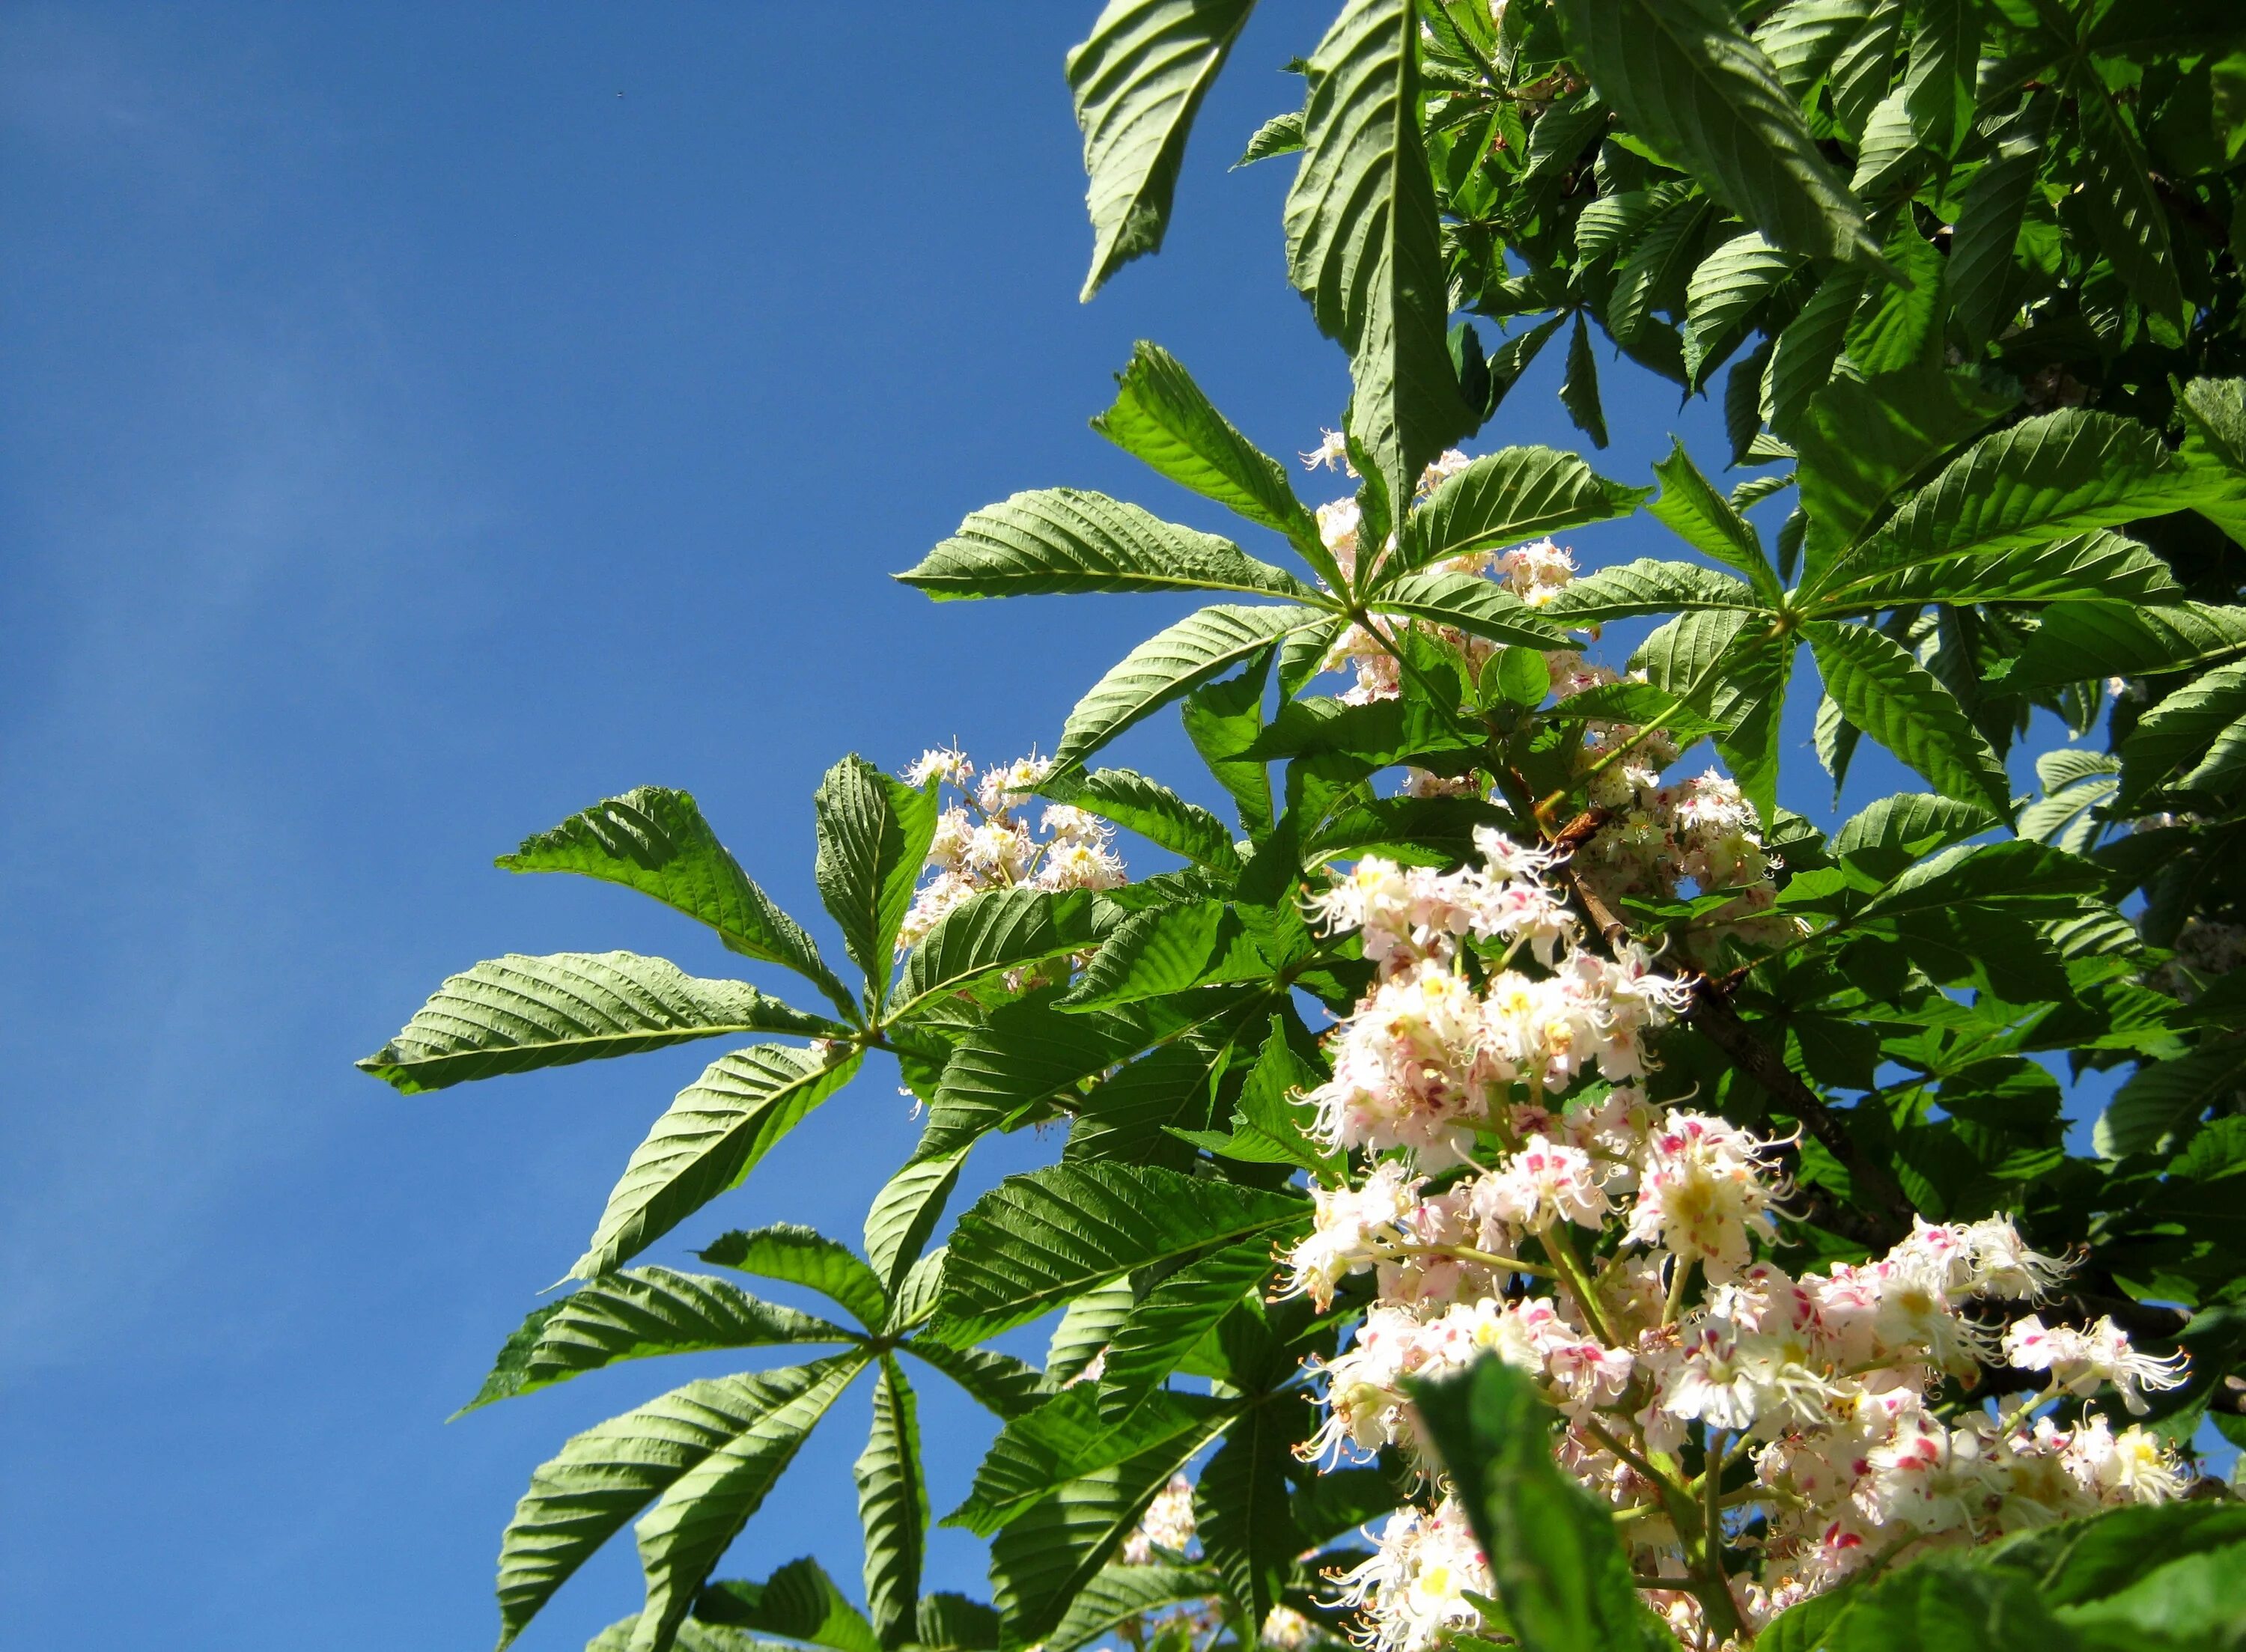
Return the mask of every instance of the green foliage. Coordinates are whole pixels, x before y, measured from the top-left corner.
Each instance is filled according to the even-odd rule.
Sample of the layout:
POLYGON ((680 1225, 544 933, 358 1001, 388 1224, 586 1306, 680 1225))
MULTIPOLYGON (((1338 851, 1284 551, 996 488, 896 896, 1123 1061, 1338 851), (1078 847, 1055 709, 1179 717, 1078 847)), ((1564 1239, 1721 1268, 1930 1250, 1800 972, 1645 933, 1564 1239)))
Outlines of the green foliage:
MULTIPOLYGON (((1877 1251, 1910 1224, 2007 1214, 2045 1250, 2091 1257, 2047 1314, 2072 1324, 2106 1312, 2196 1362, 2153 1422, 2176 1438, 2236 1418, 2246 1011, 2219 940, 2246 921, 2246 25, 2218 0, 2078 8, 1999 0, 1346 0, 1303 60, 1303 105, 1263 124, 1242 160, 1296 157, 1283 218, 1289 275, 1348 358, 1360 555, 1345 570, 1288 477, 1159 346, 1138 344, 1095 431, 1264 538, 1240 545, 1097 493, 1045 487, 973 512, 902 579, 938 600, 1051 593, 1227 593, 1131 649, 1069 713, 1040 790, 1184 863, 1114 888, 987 887, 897 943, 937 830, 938 796, 847 757, 813 798, 816 887, 863 986, 854 991, 733 858, 686 792, 641 786, 527 840, 500 865, 624 884, 707 926, 733 954, 808 982, 833 1014, 627 952, 507 955, 453 976, 364 1068, 405 1093, 725 1035, 742 1041, 677 1096, 629 1161, 564 1296, 528 1314, 467 1409, 668 1353, 805 1346, 810 1363, 687 1383, 573 1438, 537 1472, 501 1543, 503 1645, 596 1548, 636 1517, 647 1603, 596 1647, 1071 1652, 1117 1631, 1163 1652, 1187 1643, 1160 1615, 1191 1605, 1214 1652, 1249 1652, 1276 1603, 1344 1628, 1314 1590, 1351 1531, 1406 1499, 1393 1464, 1306 1472, 1303 1364, 1348 1336, 1364 1299, 1347 1281, 1330 1313, 1271 1301, 1275 1255, 1367 1160, 1320 1139, 1306 1096, 1331 1074, 1317 1023, 1357 1003, 1373 963, 1305 908, 1332 867, 1368 853, 1444 869, 1470 860, 1478 827, 1580 854, 1614 809, 1581 753, 1587 724, 1715 751, 1781 857, 1762 938, 1725 920, 1735 891, 1573 901, 1603 945, 1644 942, 1694 980, 1691 1009, 1657 1044, 1650 1092, 1799 1139, 1776 1254, 1788 1265, 1877 1251), (765 1301, 729 1279, 626 1263, 730 1189, 872 1058, 893 1057, 928 1119, 866 1214, 863 1257, 808 1230, 764 1225, 700 1242, 703 1261, 821 1296, 834 1315, 765 1301), (1491 417, 1564 325, 1563 406, 1604 447, 1600 347, 1722 405, 1734 486, 1679 444, 1642 478, 1536 445, 1422 468, 1491 417), (866 1612, 807 1559, 752 1583, 708 1578, 846 1385, 871 1369, 874 1423, 857 1463, 866 1612), (991 1604, 920 1592, 929 1505, 909 1366, 953 1381, 991 1414, 997 1436, 953 1523, 991 1540, 991 1604), (1780 806, 1788 695, 1817 705, 1816 751, 1838 780, 1868 738, 1925 780, 1824 834, 1780 806), (1471 560, 1638 511, 1675 540, 1525 600, 1471 560), (1006 1178, 941 1231, 964 1163, 984 1136, 1052 1124, 1058 1162, 1006 1178), (1206 782, 1092 765, 1108 742, 1174 705, 1206 782), (1200 1555, 1117 1558, 1154 1496, 1196 1462, 1200 1555), (2049 1056, 2119 1079, 2088 1154, 2070 1152, 2049 1056), (1587 629, 1642 621, 1637 679, 1587 687, 1571 661, 1587 629), (1393 697, 1348 704, 1314 682, 1345 634, 1392 669, 1393 697), (986 1343, 1054 1320, 1042 1371, 986 1343), (2011 758, 2062 726, 2017 815, 2011 758)), ((2237 1506, 2215 1500, 2122 1512, 1887 1567, 1782 1614, 1762 1649, 2242 1645, 2237 1506)), ((1532 1649, 1663 1646, 1606 1516, 1554 1467, 1544 1401, 1494 1361, 1419 1398, 1499 1581, 1485 1627, 1532 1649)), ((1096 245, 1086 295, 1163 238, 1191 122, 1248 17, 1247 0, 1113 0, 1069 58, 1096 245)), ((1725 1538, 1682 1506, 1670 1520, 1718 1568, 1725 1538)))

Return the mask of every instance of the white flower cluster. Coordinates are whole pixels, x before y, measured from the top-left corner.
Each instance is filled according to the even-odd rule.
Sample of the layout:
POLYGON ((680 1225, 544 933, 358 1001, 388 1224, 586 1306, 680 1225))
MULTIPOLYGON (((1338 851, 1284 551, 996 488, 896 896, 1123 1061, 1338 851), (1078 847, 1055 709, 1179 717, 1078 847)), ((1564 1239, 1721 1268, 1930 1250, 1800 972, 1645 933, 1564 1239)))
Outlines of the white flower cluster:
POLYGON ((1630 946, 1612 962, 1576 946, 1579 923, 1543 878, 1555 859, 1485 827, 1475 835, 1484 865, 1443 874, 1369 856, 1317 902, 1329 928, 1357 928, 1379 973, 1372 989, 1342 1026, 1331 1080, 1310 1094, 1324 1136, 1332 1146, 1374 1150, 1405 1146, 1427 1168, 1467 1162, 1476 1140, 1501 1128, 1494 1110, 1520 1081, 1539 1096, 1556 1096, 1589 1069, 1616 1081, 1644 1073, 1644 1035, 1684 1005, 1687 988, 1654 972, 1643 949, 1630 946), (1501 966, 1478 989, 1460 967, 1460 941, 1506 942, 1505 964, 1525 948, 1548 972, 1539 978, 1501 966))
POLYGON ((915 787, 940 778, 954 796, 939 817, 927 861, 934 874, 922 885, 900 928, 896 946, 901 954, 923 939, 941 918, 971 895, 984 890, 1024 885, 1048 890, 1113 888, 1126 881, 1125 866, 1112 846, 1112 828, 1088 812, 1060 803, 1045 804, 1033 833, 1025 809, 1051 765, 1049 760, 1029 756, 978 776, 972 762, 957 749, 930 749, 903 772, 903 778, 915 787))
POLYGON ((1136 1528, 1125 1539, 1120 1557, 1126 1565, 1147 1565, 1163 1557, 1184 1557, 1196 1535, 1193 1485, 1183 1474, 1177 1474, 1155 1495, 1136 1528))
MULTIPOLYGON (((1616 1511, 1637 1574, 1677 1583, 1648 1594, 1688 1646, 1712 1647, 1869 1564, 2112 1506, 2176 1496, 2184 1473, 2157 1436, 2079 1409, 2062 1422, 2053 1408, 2112 1389, 2130 1410, 2182 1379, 2181 1360, 2140 1354, 2115 1325, 2050 1326, 2022 1308, 2053 1293, 2065 1265, 2029 1249, 2007 1217, 1916 1229, 1882 1259, 1791 1275, 1755 1254, 1774 1234, 1785 1188, 1770 1164, 1774 1145, 1720 1118, 1657 1105, 1630 1083, 1583 1084, 1569 1105, 1557 1098, 1595 1068, 1610 1082, 1644 1073, 1642 1036, 1682 1007, 1683 990, 1633 953, 1608 964, 1576 947, 1576 926, 1542 882, 1550 858, 1489 835, 1482 867, 1444 874, 1368 860, 1323 901, 1328 923, 1357 927, 1379 976, 1338 1035, 1334 1080, 1312 1093, 1327 1141, 1385 1154, 1357 1184, 1317 1192, 1315 1229, 1289 1254, 1289 1288, 1326 1306, 1345 1276, 1371 1272, 1375 1295, 1351 1345, 1323 1365, 1326 1417, 1303 1454, 1330 1461, 1393 1445, 1425 1464, 1405 1381, 1460 1370, 1487 1351, 1534 1377, 1562 1419, 1561 1465, 1616 1511), (2042 1377, 2042 1386, 1976 1409, 1955 1400, 1993 1367, 2042 1377), (1478 990, 1467 976, 1467 936, 1502 953, 1478 990), (1508 967, 1524 948, 1545 968, 1535 980, 1508 967), (1717 1560, 1725 1544, 1753 1561, 1726 1574, 1717 1560)), ((1396 1514, 1372 1559, 1340 1581, 1379 1652, 1420 1652, 1448 1629, 1474 1629, 1494 1584, 1461 1513, 1430 1468, 1431 1506, 1396 1514)))

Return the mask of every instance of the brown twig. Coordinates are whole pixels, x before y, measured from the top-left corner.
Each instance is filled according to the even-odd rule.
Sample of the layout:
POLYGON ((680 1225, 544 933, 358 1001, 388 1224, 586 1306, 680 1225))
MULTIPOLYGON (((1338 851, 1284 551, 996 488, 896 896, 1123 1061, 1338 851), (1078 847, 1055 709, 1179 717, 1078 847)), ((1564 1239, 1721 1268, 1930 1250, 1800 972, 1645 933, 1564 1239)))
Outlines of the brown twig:
POLYGON ((1740 1018, 1721 982, 1705 976, 1695 979, 1694 1003, 1687 1016, 1691 1024, 1768 1092, 1777 1109, 1793 1115, 1849 1173, 1852 1186, 1881 1240, 1890 1244, 1909 1232, 1914 1208, 1884 1166, 1863 1154, 1839 1117, 1785 1064, 1780 1056, 1740 1018))

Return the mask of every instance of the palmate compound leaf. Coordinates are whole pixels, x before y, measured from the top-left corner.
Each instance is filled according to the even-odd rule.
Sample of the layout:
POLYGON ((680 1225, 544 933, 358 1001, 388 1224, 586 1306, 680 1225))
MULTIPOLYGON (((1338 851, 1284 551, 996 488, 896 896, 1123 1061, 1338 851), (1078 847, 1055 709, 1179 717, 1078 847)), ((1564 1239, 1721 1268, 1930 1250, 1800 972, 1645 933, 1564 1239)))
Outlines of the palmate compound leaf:
MULTIPOLYGON (((868 1360, 866 1355, 854 1351, 796 1370, 805 1374, 786 1392, 773 1392, 759 1411, 684 1470, 636 1524, 635 1536, 646 1584, 646 1597, 630 1652, 664 1652, 711 1572, 792 1461, 806 1438, 868 1360)), ((761 1374, 767 1384, 783 1374, 761 1374)))
POLYGON ((1946 797, 1986 807, 2005 819, 2011 816, 2009 780, 1992 750, 1951 692, 1922 668, 1902 646, 1868 626, 1817 622, 1802 627, 1830 696, 1849 723, 1884 745, 1946 797))
POLYGON ((1417 11, 1411 0, 1347 0, 1308 64, 1311 95, 1304 114, 1304 151, 1283 209, 1290 281, 1309 298, 1318 327, 1349 350, 1351 364, 1351 433, 1369 454, 1391 500, 1408 500, 1423 466, 1472 426, 1474 417, 1459 391, 1447 343, 1448 290, 1433 186, 1421 141, 1417 11))
POLYGON ((623 1361, 680 1352, 799 1343, 848 1342, 855 1334, 807 1313, 755 1297, 724 1280, 649 1267, 620 1271, 592 1281, 566 1298, 534 1309, 505 1346, 490 1376, 460 1415, 500 1399, 527 1394, 623 1361))
POLYGON ((1133 649, 1078 702, 1066 720, 1051 773, 1064 779, 1093 753, 1145 717, 1265 649, 1283 637, 1326 619, 1320 608, 1293 605, 1265 606, 1214 605, 1187 616, 1133 649))
POLYGON ((889 1316, 889 1296, 874 1269, 845 1246, 800 1224, 782 1223, 726 1233, 698 1254, 702 1261, 767 1279, 800 1285, 819 1292, 842 1307, 872 1333, 882 1330, 889 1316))
POLYGON ((1624 486, 1601 477, 1579 456, 1548 447, 1520 445, 1478 458, 1439 485, 1407 518, 1396 554, 1379 570, 1378 580, 1450 558, 1500 548, 1631 513, 1650 490, 1624 486))
POLYGON ((1100 494, 1072 488, 1051 488, 1018 493, 966 517, 953 537, 936 546, 917 567, 895 577, 939 600, 1095 592, 1231 591, 1308 599, 1314 593, 1293 574, 1249 556, 1228 540, 1161 520, 1141 508, 1100 494))
POLYGON ((665 960, 623 952, 602 954, 508 955, 448 978, 391 1042, 357 1066, 410 1095, 463 1082, 663 1048, 697 1039, 755 1031, 834 1037, 843 1030, 829 1019, 796 1010, 742 982, 689 976, 665 960))
POLYGON ((1061 1165, 1009 1178, 961 1217, 949 1247, 935 1329, 946 1340, 958 1344, 1022 1324, 1099 1285, 1136 1269, 1275 1229, 1299 1218, 1308 1207, 1294 1193, 1267 1192, 1150 1167, 1096 1163, 1061 1165))
POLYGON ((615 1268, 713 1198, 738 1184, 771 1146, 854 1074, 863 1057, 860 1050, 803 1050, 779 1045, 759 1045, 723 1057, 677 1096, 633 1154, 609 1198, 587 1251, 572 1268, 571 1277, 589 1278, 615 1268))
POLYGON ((1857 591, 1885 576, 2040 545, 2190 506, 2206 486, 2144 425, 2114 416, 2066 410, 2028 419, 1984 438, 1952 461, 1862 543, 1814 570, 1802 592, 1803 603, 1814 609, 1850 602, 1857 591))
POLYGON ((841 931, 847 948, 865 975, 869 1002, 878 1010, 894 965, 893 946, 934 835, 938 812, 936 785, 918 789, 885 773, 863 758, 852 753, 829 769, 813 796, 817 845, 813 872, 823 903, 841 931))
POLYGON ((1412 1383, 1414 1402, 1481 1544, 1512 1633, 1527 1652, 1667 1652, 1676 1643, 1661 1622, 1640 1602, 1610 1513, 1562 1473, 1552 1454, 1550 1410, 1528 1379, 1495 1357, 1486 1356, 1467 1371, 1437 1383, 1412 1383))
POLYGON ((568 873, 614 882, 638 890, 711 927, 727 948, 744 955, 784 965, 807 976, 848 1016, 855 1005, 799 924, 774 904, 718 840, 690 793, 663 787, 642 786, 587 808, 551 830, 525 840, 515 853, 499 857, 496 865, 509 871, 568 873))
POLYGON ((1556 9, 1569 44, 1603 99, 1665 154, 1673 155, 1775 247, 1806 256, 1873 261, 1879 250, 1845 184, 1827 163, 1769 58, 1743 32, 1730 9, 1712 0, 1561 0, 1556 9))
POLYGON ((995 973, 1097 946, 1101 934, 1095 899, 1086 891, 1045 891, 1017 887, 978 892, 944 914, 908 957, 886 1014, 888 1021, 896 1022, 995 973))
POLYGON ((1084 141, 1087 208, 1095 234, 1094 254, 1081 296, 1087 301, 1121 265, 1160 247, 1188 134, 1198 107, 1253 7, 1254 0, 1110 0, 1096 19, 1090 36, 1069 52, 1065 66, 1084 141))
POLYGON ((864 1543, 863 1578, 871 1619, 883 1646, 894 1648, 915 1638, 929 1510, 922 1464, 915 1397, 894 1353, 884 1353, 880 1358, 868 1439, 854 1468, 864 1543))
POLYGON ((502 1619, 501 1648, 508 1644, 566 1579, 635 1513, 718 1453, 739 1445, 732 1462, 754 1461, 762 1451, 769 1467, 767 1487, 811 1425, 865 1362, 866 1355, 854 1351, 806 1365, 694 1382, 575 1436, 535 1472, 502 1538, 497 1588, 502 1619))
POLYGON ((1286 536, 1316 567, 1328 560, 1314 517, 1295 493, 1281 463, 1259 451, 1219 412, 1177 360, 1160 346, 1140 340, 1119 382, 1116 402, 1091 422, 1095 431, 1173 481, 1226 506, 1246 519, 1286 536))

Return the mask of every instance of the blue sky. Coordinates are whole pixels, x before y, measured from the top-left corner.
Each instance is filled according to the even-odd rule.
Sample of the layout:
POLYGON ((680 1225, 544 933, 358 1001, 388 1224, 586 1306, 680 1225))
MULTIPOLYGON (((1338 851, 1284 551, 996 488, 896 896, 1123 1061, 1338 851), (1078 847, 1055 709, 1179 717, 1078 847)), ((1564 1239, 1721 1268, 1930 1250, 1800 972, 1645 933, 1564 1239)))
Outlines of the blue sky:
MULTIPOLYGON (((1222 525, 1086 430, 1136 337, 1160 339, 1273 452, 1310 445, 1346 394, 1341 361, 1284 285, 1277 217, 1285 163, 1227 174, 1242 142, 1296 87, 1276 67, 1314 43, 1317 8, 1267 7, 1204 112, 1168 252, 1076 303, 1089 237, 1060 59, 1091 5, 853 8, 847 54, 820 7, 10 4, 0 37, 0 187, 12 209, 0 281, 1 765, 5 1104, 0 1111, 0 1619, 25 1646, 392 1649, 485 1644, 496 1538, 531 1469, 569 1433, 705 1368, 623 1368, 446 1426, 505 1335, 575 1256, 629 1151, 707 1048, 402 1099, 352 1071, 447 973, 498 952, 633 948, 722 974, 732 961, 691 926, 617 889, 494 872, 490 857, 596 799, 646 781, 689 787, 755 875, 813 927, 809 794, 827 765, 854 748, 889 766, 951 738, 992 760, 1052 739, 1075 693, 1175 610, 1160 599, 935 608, 888 580, 977 506, 1025 486, 1100 486, 1209 527, 1222 525)), ((909 1149, 915 1129, 888 1071, 869 1070, 728 1199, 657 1248, 672 1262, 724 1227, 796 1219, 854 1240, 866 1199, 909 1149)), ((859 1396, 832 1419, 725 1568, 746 1575, 809 1550, 854 1582, 859 1396)), ((1713 411, 1610 364, 1610 474, 1639 480, 1673 428, 1713 459, 1713 411)), ((568 1585, 520 1644, 569 1648, 636 1603, 636 1567, 623 1542, 568 1585)), ((922 1401, 939 1506, 962 1492, 988 1429, 931 1382, 922 1401)), ((1554 398, 1555 351, 1476 444, 1578 443, 1554 398)), ((1582 535, 1587 561, 1654 553, 1662 535, 1647 521, 1582 535)), ((1121 760, 1182 773, 1168 723, 1133 736, 1121 760)), ((942 1533, 931 1581, 974 1587, 976 1547, 942 1533)), ((980 1183, 1050 1151, 1030 1140, 977 1159, 980 1183)))

